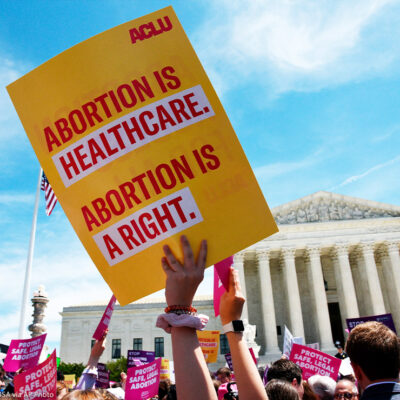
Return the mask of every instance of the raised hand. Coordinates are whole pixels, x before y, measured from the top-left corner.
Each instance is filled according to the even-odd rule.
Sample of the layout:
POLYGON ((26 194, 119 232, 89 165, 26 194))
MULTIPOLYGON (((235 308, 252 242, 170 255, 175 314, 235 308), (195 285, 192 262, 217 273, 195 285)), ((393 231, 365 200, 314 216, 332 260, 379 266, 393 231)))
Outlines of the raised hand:
POLYGON ((161 261, 163 269, 166 275, 166 287, 165 291, 166 301, 168 306, 174 305, 191 306, 194 296, 199 285, 203 279, 207 253, 207 242, 203 239, 196 261, 188 239, 184 235, 180 238, 184 257, 183 261, 183 265, 177 260, 167 244, 163 248, 165 255, 161 261))
POLYGON ((240 320, 245 299, 241 291, 239 276, 238 272, 232 267, 230 267, 229 276, 229 290, 222 295, 220 303, 220 315, 222 326, 234 320, 240 320))

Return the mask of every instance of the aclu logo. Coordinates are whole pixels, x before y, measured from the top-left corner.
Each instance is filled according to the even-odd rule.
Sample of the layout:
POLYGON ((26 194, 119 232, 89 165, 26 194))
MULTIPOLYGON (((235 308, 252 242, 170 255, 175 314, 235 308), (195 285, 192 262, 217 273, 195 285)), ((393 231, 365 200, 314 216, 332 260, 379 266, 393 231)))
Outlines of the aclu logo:
POLYGON ((131 29, 129 31, 130 36, 132 44, 135 44, 138 40, 141 41, 145 40, 163 33, 171 30, 173 26, 168 16, 162 18, 158 18, 155 22, 150 22, 131 29))

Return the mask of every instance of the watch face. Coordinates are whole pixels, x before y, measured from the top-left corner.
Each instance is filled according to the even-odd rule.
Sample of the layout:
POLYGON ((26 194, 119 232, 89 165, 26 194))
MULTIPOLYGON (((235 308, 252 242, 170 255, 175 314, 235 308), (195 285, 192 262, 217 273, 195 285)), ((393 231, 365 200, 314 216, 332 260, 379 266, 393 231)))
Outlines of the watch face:
POLYGON ((232 321, 232 323, 234 331, 235 332, 240 332, 244 331, 244 326, 242 321, 240 320, 236 320, 232 321))

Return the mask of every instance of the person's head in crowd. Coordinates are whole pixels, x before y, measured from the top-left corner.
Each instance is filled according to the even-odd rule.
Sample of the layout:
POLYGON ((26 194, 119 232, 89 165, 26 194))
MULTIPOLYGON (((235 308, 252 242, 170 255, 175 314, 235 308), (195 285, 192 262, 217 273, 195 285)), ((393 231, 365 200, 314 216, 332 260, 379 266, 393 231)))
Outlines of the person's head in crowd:
POLYGON ((351 330, 346 345, 346 352, 350 358, 353 369, 361 389, 365 389, 369 384, 381 381, 397 381, 399 377, 400 359, 400 346, 399 339, 393 331, 381 323, 375 322, 368 322, 358 325, 351 330))
POLYGON ((57 381, 56 391, 57 399, 58 400, 62 399, 64 396, 68 394, 68 388, 66 384, 62 381, 57 381))
POLYGON ((103 395, 97 390, 90 389, 86 390, 74 390, 70 392, 65 396, 64 395, 63 400, 104 400, 104 399, 103 395))
POLYGON ((319 400, 318 396, 313 392, 310 386, 307 382, 303 380, 302 383, 304 389, 303 400, 319 400))
POLYGON ((57 370, 57 381, 63 381, 65 380, 64 373, 61 371, 57 370))
POLYGON ((297 390, 288 381, 276 379, 271 379, 273 380, 269 381, 265 387, 267 395, 269 400, 299 400, 299 394, 297 390))
POLYGON ((354 383, 356 382, 356 380, 354 376, 355 375, 350 374, 348 375, 341 375, 340 379, 338 380, 348 380, 354 383))
POLYGON ((274 379, 283 380, 290 383, 297 391, 301 400, 303 398, 304 390, 302 383, 302 370, 298 365, 291 361, 287 359, 281 358, 273 363, 268 370, 267 374, 267 378, 268 382, 274 379))
POLYGON ((103 396, 104 400, 118 400, 118 397, 114 395, 114 394, 110 392, 106 389, 102 388, 98 389, 97 389, 100 393, 103 396))
POLYGON ((168 394, 171 383, 170 379, 163 379, 165 380, 160 380, 159 385, 158 394, 158 398, 161 399, 168 394))
POLYGON ((164 400, 177 400, 176 387, 176 385, 171 385, 169 389, 169 390, 168 394, 164 397, 164 400))
POLYGON ((334 394, 334 399, 337 400, 358 400, 358 391, 356 386, 355 383, 350 380, 346 379, 342 379, 337 382, 334 394))
POLYGON ((341 343, 339 342, 341 341, 336 341, 335 344, 335 346, 340 354, 343 352, 343 347, 341 343))
POLYGON ((331 378, 327 376, 313 375, 308 379, 308 383, 310 386, 313 392, 317 395, 320 400, 332 400, 335 392, 336 382, 331 378))
POLYGON ((216 375, 217 379, 221 382, 221 384, 230 382, 231 380, 231 372, 229 368, 227 367, 222 367, 217 370, 216 375))

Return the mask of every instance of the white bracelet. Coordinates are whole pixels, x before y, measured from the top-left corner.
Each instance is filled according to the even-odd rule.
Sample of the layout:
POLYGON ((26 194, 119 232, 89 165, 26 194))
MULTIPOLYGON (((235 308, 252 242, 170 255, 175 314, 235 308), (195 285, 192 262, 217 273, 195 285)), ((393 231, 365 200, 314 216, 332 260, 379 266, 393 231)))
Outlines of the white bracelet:
POLYGON ((180 314, 180 315, 173 313, 166 313, 159 315, 156 322, 156 326, 163 329, 168 333, 171 333, 171 327, 186 327, 193 328, 197 330, 203 330, 205 327, 210 317, 201 314, 196 316, 188 314, 180 314))

